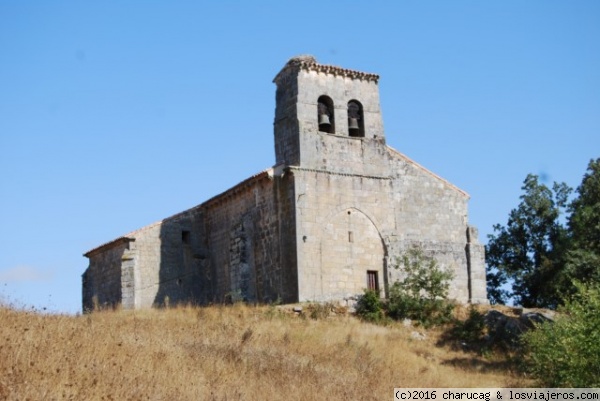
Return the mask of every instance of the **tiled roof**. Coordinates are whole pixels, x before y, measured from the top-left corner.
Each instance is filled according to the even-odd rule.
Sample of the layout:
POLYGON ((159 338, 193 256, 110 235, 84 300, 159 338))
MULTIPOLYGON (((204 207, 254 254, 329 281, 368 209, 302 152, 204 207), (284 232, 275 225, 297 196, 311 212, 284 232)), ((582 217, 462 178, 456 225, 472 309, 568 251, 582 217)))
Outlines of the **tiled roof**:
POLYGON ((290 59, 284 67, 277 75, 274 79, 274 83, 278 81, 280 77, 290 71, 303 69, 309 71, 313 71, 346 77, 354 79, 360 79, 370 81, 378 82, 380 75, 352 70, 330 65, 325 65, 319 64, 313 56, 307 55, 297 56, 290 59))

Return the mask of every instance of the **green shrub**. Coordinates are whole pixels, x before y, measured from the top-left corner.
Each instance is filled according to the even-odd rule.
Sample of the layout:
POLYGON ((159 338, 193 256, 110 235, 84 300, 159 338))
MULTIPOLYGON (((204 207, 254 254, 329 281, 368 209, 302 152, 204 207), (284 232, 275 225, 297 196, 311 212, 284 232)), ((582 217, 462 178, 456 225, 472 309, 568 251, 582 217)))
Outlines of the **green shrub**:
POLYGON ((452 272, 440 268, 435 259, 425 256, 420 248, 413 248, 405 253, 394 268, 404 271, 405 278, 392 284, 389 294, 388 311, 389 316, 396 319, 402 319, 406 318, 415 320, 425 326, 440 324, 451 321, 454 304, 447 299, 450 283, 453 277, 452 272))
POLYGON ((523 337, 525 349, 525 364, 530 373, 544 385, 551 387, 600 387, 600 285, 588 287, 576 284, 578 291, 570 300, 566 301, 562 309, 564 316, 560 317, 554 322, 543 323, 538 328, 527 333, 523 337))
POLYGON ((487 330, 485 315, 472 305, 469 308, 467 319, 462 320, 456 317, 452 323, 443 334, 439 343, 448 343, 463 350, 468 350, 475 351, 481 354, 489 353, 492 349, 491 344, 486 336, 487 330))
POLYGON ((378 292, 373 290, 365 290, 364 294, 360 296, 357 302, 356 307, 356 315, 365 321, 378 322, 382 321, 384 317, 383 308, 381 300, 378 292))
POLYGON ((455 333, 458 338, 466 342, 472 343, 480 341, 484 335, 486 327, 485 316, 474 307, 472 305, 469 309, 469 313, 467 319, 463 321, 459 321, 455 322, 455 333))

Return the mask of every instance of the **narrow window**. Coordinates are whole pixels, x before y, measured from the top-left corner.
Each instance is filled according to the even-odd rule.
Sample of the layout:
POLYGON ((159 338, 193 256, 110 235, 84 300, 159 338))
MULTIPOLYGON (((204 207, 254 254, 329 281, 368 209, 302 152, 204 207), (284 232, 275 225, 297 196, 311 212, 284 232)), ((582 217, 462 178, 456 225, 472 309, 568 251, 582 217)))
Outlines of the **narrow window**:
POLYGON ((363 109, 361 104, 357 100, 352 100, 348 102, 348 107, 347 111, 348 115, 348 130, 349 136, 354 137, 365 137, 364 126, 363 109))
POLYGON ((317 109, 318 113, 317 117, 319 131, 324 132, 331 133, 335 133, 335 125, 333 101, 329 97, 325 96, 321 96, 318 98, 317 109))
POLYGON ((186 230, 182 231, 182 243, 188 245, 190 244, 190 231, 184 231, 186 230))
POLYGON ((377 292, 379 291, 378 278, 378 272, 376 271, 367 271, 367 286, 368 290, 372 290, 377 292))
POLYGON ((353 243, 354 241, 353 233, 354 232, 350 231, 348 233, 348 239, 350 243, 353 243))

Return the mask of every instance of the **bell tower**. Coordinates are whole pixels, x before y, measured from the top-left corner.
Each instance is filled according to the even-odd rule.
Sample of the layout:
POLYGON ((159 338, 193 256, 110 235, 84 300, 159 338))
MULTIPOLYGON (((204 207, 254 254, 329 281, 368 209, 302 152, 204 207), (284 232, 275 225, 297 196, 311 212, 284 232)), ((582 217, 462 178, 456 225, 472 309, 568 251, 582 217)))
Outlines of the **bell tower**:
POLYGON ((293 166, 304 168, 352 173, 367 173, 373 166, 383 163, 374 152, 379 154, 383 160, 385 148, 385 139, 379 99, 378 75, 346 69, 334 66, 318 64, 314 57, 306 55, 291 58, 273 80, 277 86, 274 128, 276 161, 276 165, 293 166))

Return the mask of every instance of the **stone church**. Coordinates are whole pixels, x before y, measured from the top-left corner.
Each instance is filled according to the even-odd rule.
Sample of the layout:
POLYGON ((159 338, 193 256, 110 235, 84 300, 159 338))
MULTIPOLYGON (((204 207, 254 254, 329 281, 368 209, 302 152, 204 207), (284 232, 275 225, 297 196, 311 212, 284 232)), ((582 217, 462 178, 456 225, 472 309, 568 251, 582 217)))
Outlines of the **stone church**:
POLYGON ((377 289, 385 297, 390 284, 401 277, 402 272, 394 268, 397 258, 412 247, 419 247, 442 266, 455 272, 450 295, 459 302, 487 303, 483 246, 478 242, 476 229, 468 224, 467 212, 468 194, 399 152, 387 146, 380 107, 377 75, 318 63, 311 55, 291 58, 273 80, 277 87, 274 123, 275 165, 250 177, 224 192, 192 208, 122 236, 88 251, 89 265, 82 277, 83 309, 119 304, 130 309, 181 303, 207 304, 233 301, 293 303, 307 301, 349 300, 362 293, 365 288, 377 289))

